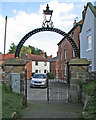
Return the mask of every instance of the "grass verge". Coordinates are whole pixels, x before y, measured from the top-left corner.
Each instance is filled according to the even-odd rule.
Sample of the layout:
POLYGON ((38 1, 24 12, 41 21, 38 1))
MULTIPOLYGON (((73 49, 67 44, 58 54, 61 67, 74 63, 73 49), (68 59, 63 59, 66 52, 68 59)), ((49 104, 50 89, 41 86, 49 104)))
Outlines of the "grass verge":
POLYGON ((22 101, 23 96, 12 92, 11 89, 12 88, 6 87, 7 86, 3 84, 2 87, 2 118, 5 119, 12 118, 12 115, 15 111, 17 113, 16 116, 16 118, 20 118, 23 114, 22 104, 21 100, 22 101))

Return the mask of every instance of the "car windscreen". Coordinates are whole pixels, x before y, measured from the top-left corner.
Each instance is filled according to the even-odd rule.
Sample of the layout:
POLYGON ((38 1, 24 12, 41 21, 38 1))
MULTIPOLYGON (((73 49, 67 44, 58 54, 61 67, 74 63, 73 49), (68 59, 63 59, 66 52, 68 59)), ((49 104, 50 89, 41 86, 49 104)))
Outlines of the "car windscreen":
POLYGON ((45 79, 46 77, 46 75, 44 74, 35 74, 34 73, 33 78, 41 78, 45 79))

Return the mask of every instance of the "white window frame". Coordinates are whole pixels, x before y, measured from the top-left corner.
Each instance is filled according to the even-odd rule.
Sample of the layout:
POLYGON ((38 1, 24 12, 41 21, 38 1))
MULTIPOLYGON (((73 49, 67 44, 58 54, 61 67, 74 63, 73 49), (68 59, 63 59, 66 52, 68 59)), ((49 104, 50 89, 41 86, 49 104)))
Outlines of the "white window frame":
POLYGON ((86 39, 87 47, 86 51, 88 51, 92 50, 92 35, 91 30, 90 28, 87 32, 86 39), (89 37, 91 37, 91 46, 90 43, 89 39, 90 41, 89 37))

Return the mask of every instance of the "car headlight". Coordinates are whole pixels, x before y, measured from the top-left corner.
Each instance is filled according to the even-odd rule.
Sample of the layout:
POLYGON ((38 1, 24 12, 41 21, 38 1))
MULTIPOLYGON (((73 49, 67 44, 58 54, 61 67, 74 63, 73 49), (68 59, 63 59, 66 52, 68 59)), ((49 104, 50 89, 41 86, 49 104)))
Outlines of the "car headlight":
POLYGON ((45 81, 41 82, 44 84, 47 82, 45 81))
POLYGON ((31 84, 34 84, 34 81, 31 81, 31 84))

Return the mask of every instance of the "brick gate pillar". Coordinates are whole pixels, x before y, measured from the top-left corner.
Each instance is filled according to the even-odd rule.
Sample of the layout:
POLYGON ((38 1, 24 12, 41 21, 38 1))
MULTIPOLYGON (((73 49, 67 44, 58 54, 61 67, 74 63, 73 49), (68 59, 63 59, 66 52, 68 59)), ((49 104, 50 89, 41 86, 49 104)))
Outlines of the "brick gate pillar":
POLYGON ((5 76, 4 83, 6 83, 6 84, 11 86, 12 88, 12 78, 11 80, 12 74, 17 74, 18 75, 19 73, 20 79, 20 94, 23 94, 24 96, 24 90, 25 76, 25 64, 26 66, 24 59, 18 58, 10 58, 6 60, 5 65, 5 76))
POLYGON ((70 79, 69 77, 70 84, 69 91, 69 101, 73 102, 74 103, 80 102, 81 98, 81 91, 82 91, 80 87, 80 82, 83 82, 88 79, 88 74, 87 70, 88 72, 88 67, 89 63, 87 59, 80 59, 76 58, 78 59, 71 59, 71 61, 69 63, 70 79))

